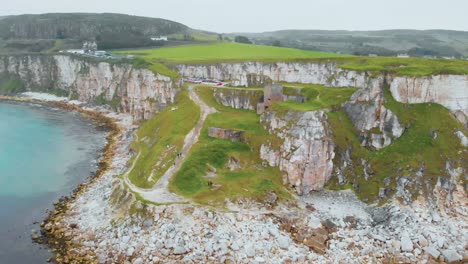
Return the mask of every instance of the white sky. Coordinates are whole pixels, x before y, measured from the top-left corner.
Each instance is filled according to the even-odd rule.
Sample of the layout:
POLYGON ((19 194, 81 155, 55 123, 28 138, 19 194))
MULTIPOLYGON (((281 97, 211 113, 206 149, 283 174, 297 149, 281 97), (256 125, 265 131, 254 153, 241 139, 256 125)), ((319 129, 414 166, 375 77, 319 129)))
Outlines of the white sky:
POLYGON ((280 0, 132 0, 1 0, 0 7, 0 16, 27 13, 31 14, 55 12, 93 12, 100 13, 105 12, 120 13, 169 19, 185 24, 193 28, 219 32, 259 32, 286 29, 321 29, 332 30, 336 29, 355 30, 404 29, 447 29, 468 31, 468 0, 280 0))

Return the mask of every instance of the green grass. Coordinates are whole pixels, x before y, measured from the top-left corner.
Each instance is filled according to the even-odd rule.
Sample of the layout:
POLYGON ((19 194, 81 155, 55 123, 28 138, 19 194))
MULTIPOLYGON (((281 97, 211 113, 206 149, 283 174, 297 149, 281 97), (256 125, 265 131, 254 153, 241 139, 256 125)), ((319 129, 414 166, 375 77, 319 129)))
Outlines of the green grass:
POLYGON ((172 70, 165 65, 155 60, 147 60, 140 57, 133 59, 130 61, 134 67, 139 68, 144 68, 148 69, 157 74, 158 73, 167 76, 171 78, 179 78, 180 76, 178 73, 172 70))
POLYGON ((18 80, 11 80, 1 85, 0 90, 1 91, 3 91, 9 94, 15 94, 20 93, 26 91, 26 90, 22 81, 18 80))
POLYGON ((116 52, 122 54, 132 54, 140 56, 148 61, 157 60, 167 62, 171 64, 188 63, 204 63, 206 64, 220 62, 262 61, 268 61, 272 62, 279 61, 288 61, 311 58, 324 58, 343 57, 344 55, 329 53, 309 51, 295 49, 266 46, 222 42, 209 45, 190 45, 156 49, 146 50, 122 51, 116 52))
POLYGON ((468 74, 468 61, 462 60, 429 59, 419 58, 373 57, 358 57, 347 55, 277 47, 223 42, 209 45, 192 45, 155 49, 119 51, 120 54, 133 54, 138 56, 149 62, 162 62, 166 64, 180 64, 184 63, 195 64, 208 64, 224 62, 240 62, 249 61, 272 62, 286 61, 309 62, 324 62, 335 61, 341 68, 350 70, 361 71, 367 71, 375 74, 390 73, 407 76, 424 76, 440 74, 468 74))
MULTIPOLYGON (((189 34, 193 41, 208 42, 213 42, 218 41, 218 35, 213 34, 209 34, 201 32, 195 32, 189 34)), ((186 40, 185 38, 185 34, 179 33, 181 34, 172 34, 167 37, 171 40, 186 40)))
MULTIPOLYGON (((450 160, 454 167, 463 166, 468 160, 467 150, 462 147, 458 138, 454 136, 454 131, 461 130, 467 133, 459 122, 454 119, 446 108, 440 105, 427 103, 419 104, 405 104, 397 102, 392 96, 387 86, 385 90, 386 107, 392 110, 400 119, 403 125, 411 125, 401 137, 389 146, 378 151, 372 152, 361 146, 358 137, 358 132, 354 127, 346 114, 342 111, 338 111, 329 113, 329 119, 334 135, 334 141, 341 152, 350 147, 352 151, 352 165, 343 173, 350 183, 359 185, 358 196, 365 201, 374 202, 378 197, 379 188, 384 187, 384 179, 389 177, 391 194, 395 192, 396 178, 402 176, 414 177, 416 171, 424 167, 423 179, 418 181, 429 183, 432 187, 440 176, 448 177, 445 167, 445 161, 450 160), (369 181, 364 180, 363 169, 360 159, 366 159, 375 173, 369 181), (435 130, 438 134, 437 138, 433 140, 430 131, 435 130)), ((340 189, 349 187, 352 185, 339 186, 335 177, 327 186, 332 189, 340 189)), ((412 190, 413 195, 427 191, 423 185, 420 190, 412 190)), ((336 155, 335 164, 340 164, 340 155, 336 155)))
POLYGON ((152 187, 171 165, 182 148, 185 137, 196 124, 199 119, 200 113, 199 107, 190 99, 186 90, 182 90, 177 96, 178 103, 168 106, 164 111, 157 115, 152 119, 147 121, 142 124, 137 132, 139 140, 131 145, 136 152, 141 152, 141 155, 129 175, 129 179, 137 186, 143 188, 148 188, 152 187), (148 180, 151 174, 153 180, 148 180), (172 107, 178 108, 172 111, 172 107))
POLYGON ((464 60, 431 59, 419 58, 407 58, 385 57, 370 58, 364 57, 355 57, 341 60, 340 63, 340 67, 346 69, 360 71, 367 71, 380 73, 384 73, 384 72, 407 76, 423 76, 443 74, 454 74, 459 75, 468 74, 468 61, 464 60))
POLYGON ((273 111, 280 113, 284 113, 291 110, 301 112, 312 111, 321 109, 338 107, 349 99, 358 88, 350 88, 346 87, 340 88, 336 88, 326 87, 322 85, 289 84, 283 83, 284 91, 285 94, 296 95, 301 95, 305 97, 307 102, 301 103, 293 101, 277 102, 273 103, 272 107, 273 111))
POLYGON ((191 198, 197 202, 205 204, 222 204, 226 198, 246 197, 261 200, 267 191, 274 190, 282 199, 290 196, 282 184, 282 174, 278 168, 263 167, 259 152, 262 143, 280 144, 279 139, 273 137, 264 129, 260 123, 258 115, 253 111, 234 109, 217 104, 213 96, 213 89, 208 87, 197 87, 196 90, 200 97, 208 104, 216 108, 219 112, 208 116, 198 141, 194 146, 181 168, 175 175, 170 185, 171 191, 191 198), (240 130, 244 130, 247 143, 216 139, 208 137, 208 127, 217 127, 240 130), (227 170, 226 165, 231 156, 241 161, 241 169, 234 171, 227 170), (212 167, 216 168, 217 178, 204 178, 212 167), (218 190, 212 190, 208 185, 208 181, 222 185, 218 190))

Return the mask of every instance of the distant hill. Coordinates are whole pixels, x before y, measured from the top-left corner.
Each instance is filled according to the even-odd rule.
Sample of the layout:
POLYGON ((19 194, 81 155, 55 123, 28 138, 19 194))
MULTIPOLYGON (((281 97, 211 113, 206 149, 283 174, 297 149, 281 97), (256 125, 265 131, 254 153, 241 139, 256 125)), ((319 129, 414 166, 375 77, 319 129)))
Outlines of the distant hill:
POLYGON ((357 55, 365 55, 374 54, 384 56, 393 56, 399 53, 407 53, 412 56, 443 56, 468 57, 468 32, 462 31, 436 30, 394 30, 372 31, 336 31, 314 30, 285 30, 281 31, 260 33, 237 33, 229 34, 229 36, 242 35, 247 36, 257 44, 276 45, 311 50, 330 52, 338 52, 357 55))
POLYGON ((106 49, 113 48, 123 48, 147 46, 152 45, 150 37, 155 36, 178 34, 184 34, 190 30, 187 26, 176 22, 157 18, 151 18, 109 13, 98 14, 86 13, 52 13, 48 14, 8 16, 0 19, 0 38, 4 41, 14 42, 18 40, 22 43, 26 40, 54 40, 58 39, 69 40, 75 40, 78 42, 89 40, 96 40, 100 48, 106 49))

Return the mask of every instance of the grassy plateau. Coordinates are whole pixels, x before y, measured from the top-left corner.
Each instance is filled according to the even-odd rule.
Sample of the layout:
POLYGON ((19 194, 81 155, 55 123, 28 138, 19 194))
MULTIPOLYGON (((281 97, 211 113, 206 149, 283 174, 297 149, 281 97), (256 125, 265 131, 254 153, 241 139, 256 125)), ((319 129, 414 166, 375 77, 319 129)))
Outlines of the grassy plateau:
POLYGON ((130 54, 134 55, 150 64, 159 64, 158 68, 154 68, 153 71, 163 70, 167 72, 167 69, 162 69, 161 63, 165 65, 188 64, 211 64, 225 62, 236 62, 255 61, 268 63, 281 62, 336 62, 341 68, 350 70, 361 71, 366 71, 377 74, 384 73, 392 73, 397 75, 414 76, 424 76, 436 74, 468 74, 468 61, 464 60, 431 59, 419 58, 375 57, 358 57, 349 55, 332 53, 320 52, 278 47, 245 44, 224 42, 217 42, 200 45, 191 45, 152 49, 117 51, 114 53, 121 54, 130 54))

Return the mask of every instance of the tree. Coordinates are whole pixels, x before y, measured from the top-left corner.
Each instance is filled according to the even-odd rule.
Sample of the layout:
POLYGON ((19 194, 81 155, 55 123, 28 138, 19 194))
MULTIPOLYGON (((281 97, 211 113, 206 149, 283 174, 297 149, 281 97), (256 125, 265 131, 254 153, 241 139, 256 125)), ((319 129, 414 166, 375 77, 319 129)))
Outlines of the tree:
POLYGON ((274 40, 272 44, 272 46, 281 47, 281 42, 278 40, 274 40))
POLYGON ((239 43, 252 44, 252 43, 247 37, 243 36, 236 36, 234 41, 239 43))
POLYGON ((223 41, 223 34, 218 34, 218 39, 219 41, 223 41))

